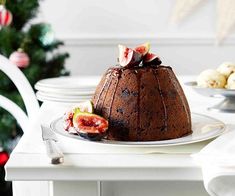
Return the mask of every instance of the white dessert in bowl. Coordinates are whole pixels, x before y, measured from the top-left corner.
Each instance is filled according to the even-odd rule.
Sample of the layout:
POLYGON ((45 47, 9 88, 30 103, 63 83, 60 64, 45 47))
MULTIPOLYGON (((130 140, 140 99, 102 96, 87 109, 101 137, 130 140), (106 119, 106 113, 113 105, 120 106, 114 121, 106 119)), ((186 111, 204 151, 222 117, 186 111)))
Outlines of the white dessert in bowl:
POLYGON ((233 73, 228 77, 227 82, 226 88, 229 89, 235 89, 235 73, 233 73))
POLYGON ((201 72, 197 79, 197 84, 199 87, 210 88, 224 88, 226 84, 226 77, 224 75, 217 71, 212 69, 208 69, 202 72, 201 72))
POLYGON ((229 62, 225 62, 221 64, 217 69, 218 72, 222 74, 227 78, 233 73, 235 72, 235 63, 229 62))

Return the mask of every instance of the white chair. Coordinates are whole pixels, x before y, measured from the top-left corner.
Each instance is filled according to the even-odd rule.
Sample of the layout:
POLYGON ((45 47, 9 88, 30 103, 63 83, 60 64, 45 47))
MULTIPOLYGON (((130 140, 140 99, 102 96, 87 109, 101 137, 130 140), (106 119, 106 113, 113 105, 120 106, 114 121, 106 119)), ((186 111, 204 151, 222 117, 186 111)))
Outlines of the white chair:
MULTIPOLYGON (((11 63, 8 59, 1 55, 0 56, 0 68, 12 81, 14 83, 23 99, 26 108, 27 114, 17 105, 13 102, 7 98, 0 95, 0 107, 5 109, 14 116, 17 121, 21 127, 24 133, 28 131, 28 126, 30 122, 39 111, 39 105, 34 92, 32 88, 27 79, 17 66, 11 63)), ((37 196, 40 192, 39 190, 43 188, 48 189, 48 182, 26 182, 18 181, 13 183, 13 196, 37 196)))
POLYGON ((17 66, 13 65, 8 59, 0 55, 0 70, 1 70, 10 78, 17 88, 22 97, 27 111, 27 116, 22 110, 22 109, 10 100, 0 95, 0 106, 7 110, 8 111, 15 117, 19 124, 22 128, 24 132, 27 131, 27 127, 28 121, 32 119, 35 114, 39 109, 39 105, 33 90, 31 86, 26 78, 23 73, 19 70, 17 66))

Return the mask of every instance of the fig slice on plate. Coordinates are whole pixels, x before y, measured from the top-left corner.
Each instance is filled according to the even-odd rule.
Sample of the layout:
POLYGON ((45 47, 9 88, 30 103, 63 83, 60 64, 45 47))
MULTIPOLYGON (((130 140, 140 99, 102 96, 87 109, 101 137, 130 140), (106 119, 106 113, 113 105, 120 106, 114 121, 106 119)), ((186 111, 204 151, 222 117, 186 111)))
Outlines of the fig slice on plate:
POLYGON ((73 125, 77 131, 77 132, 81 137, 94 141, 101 140, 106 134, 107 129, 108 131, 108 121, 102 117, 98 115, 85 112, 81 112, 79 109, 75 109, 75 111, 73 117, 73 125))
POLYGON ((84 101, 86 102, 82 102, 75 105, 77 106, 75 106, 71 109, 70 109, 64 114, 63 119, 64 123, 63 126, 64 124, 64 129, 70 133, 72 134, 76 134, 77 133, 74 127, 73 122, 73 118, 75 111, 75 110, 79 109, 82 112, 93 113, 94 111, 94 107, 92 102, 90 101, 84 101))
POLYGON ((149 52, 150 48, 150 43, 148 42, 145 43, 136 47, 134 50, 135 51, 139 53, 143 56, 144 56, 149 52))
POLYGON ((156 55, 152 53, 147 53, 144 58, 143 60, 143 64, 146 65, 160 65, 162 62, 159 57, 159 56, 156 55))
POLYGON ((138 52, 137 52, 134 50, 123 45, 118 45, 119 49, 119 64, 123 67, 127 66, 129 67, 133 67, 137 65, 139 65, 139 63, 140 63, 142 59, 142 55, 138 52))

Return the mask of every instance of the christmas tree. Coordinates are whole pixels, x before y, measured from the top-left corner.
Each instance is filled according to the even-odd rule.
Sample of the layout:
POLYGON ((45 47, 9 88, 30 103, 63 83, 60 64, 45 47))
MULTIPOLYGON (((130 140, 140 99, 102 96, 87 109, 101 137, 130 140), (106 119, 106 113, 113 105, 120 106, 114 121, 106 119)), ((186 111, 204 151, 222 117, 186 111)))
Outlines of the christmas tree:
MULTIPOLYGON (((58 49, 64 43, 55 39, 54 40, 54 35, 50 25, 45 23, 34 24, 30 24, 30 21, 35 17, 38 12, 39 4, 39 0, 8 0, 10 1, 0 0, 0 54, 1 54, 11 59, 10 60, 20 68, 27 78, 32 86, 39 80, 44 78, 61 76, 70 74, 64 69, 64 63, 69 54, 59 52, 58 49)), ((13 116, 1 108, 0 109, 0 147, 11 152, 14 142, 14 138, 22 134, 21 130, 13 116)), ((25 110, 22 99, 13 83, 11 81, 4 73, 0 72, 0 94, 10 99, 17 104, 24 110, 25 110)))

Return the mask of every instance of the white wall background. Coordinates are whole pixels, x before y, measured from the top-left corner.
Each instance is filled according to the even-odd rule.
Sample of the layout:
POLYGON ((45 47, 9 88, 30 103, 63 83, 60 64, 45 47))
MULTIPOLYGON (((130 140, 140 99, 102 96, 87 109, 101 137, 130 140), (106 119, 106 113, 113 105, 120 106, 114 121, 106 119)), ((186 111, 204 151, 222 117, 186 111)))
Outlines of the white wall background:
POLYGON ((101 74, 108 67, 115 64, 118 52, 116 44, 120 43, 132 46, 149 40, 152 44, 152 51, 160 55, 164 64, 171 65, 175 70, 177 74, 196 74, 205 68, 218 66, 222 61, 235 61, 235 54, 234 39, 230 38, 221 46, 215 46, 214 42, 216 21, 216 0, 208 0, 203 3, 201 7, 186 20, 179 25, 170 24, 170 16, 175 0, 73 0, 61 1, 53 0, 44 0, 41 5, 41 12, 38 18, 39 21, 45 21, 51 23, 56 34, 56 37, 65 41, 66 45, 65 50, 69 51, 71 56, 66 65, 72 72, 73 75, 79 75, 84 74, 88 75, 101 74))

